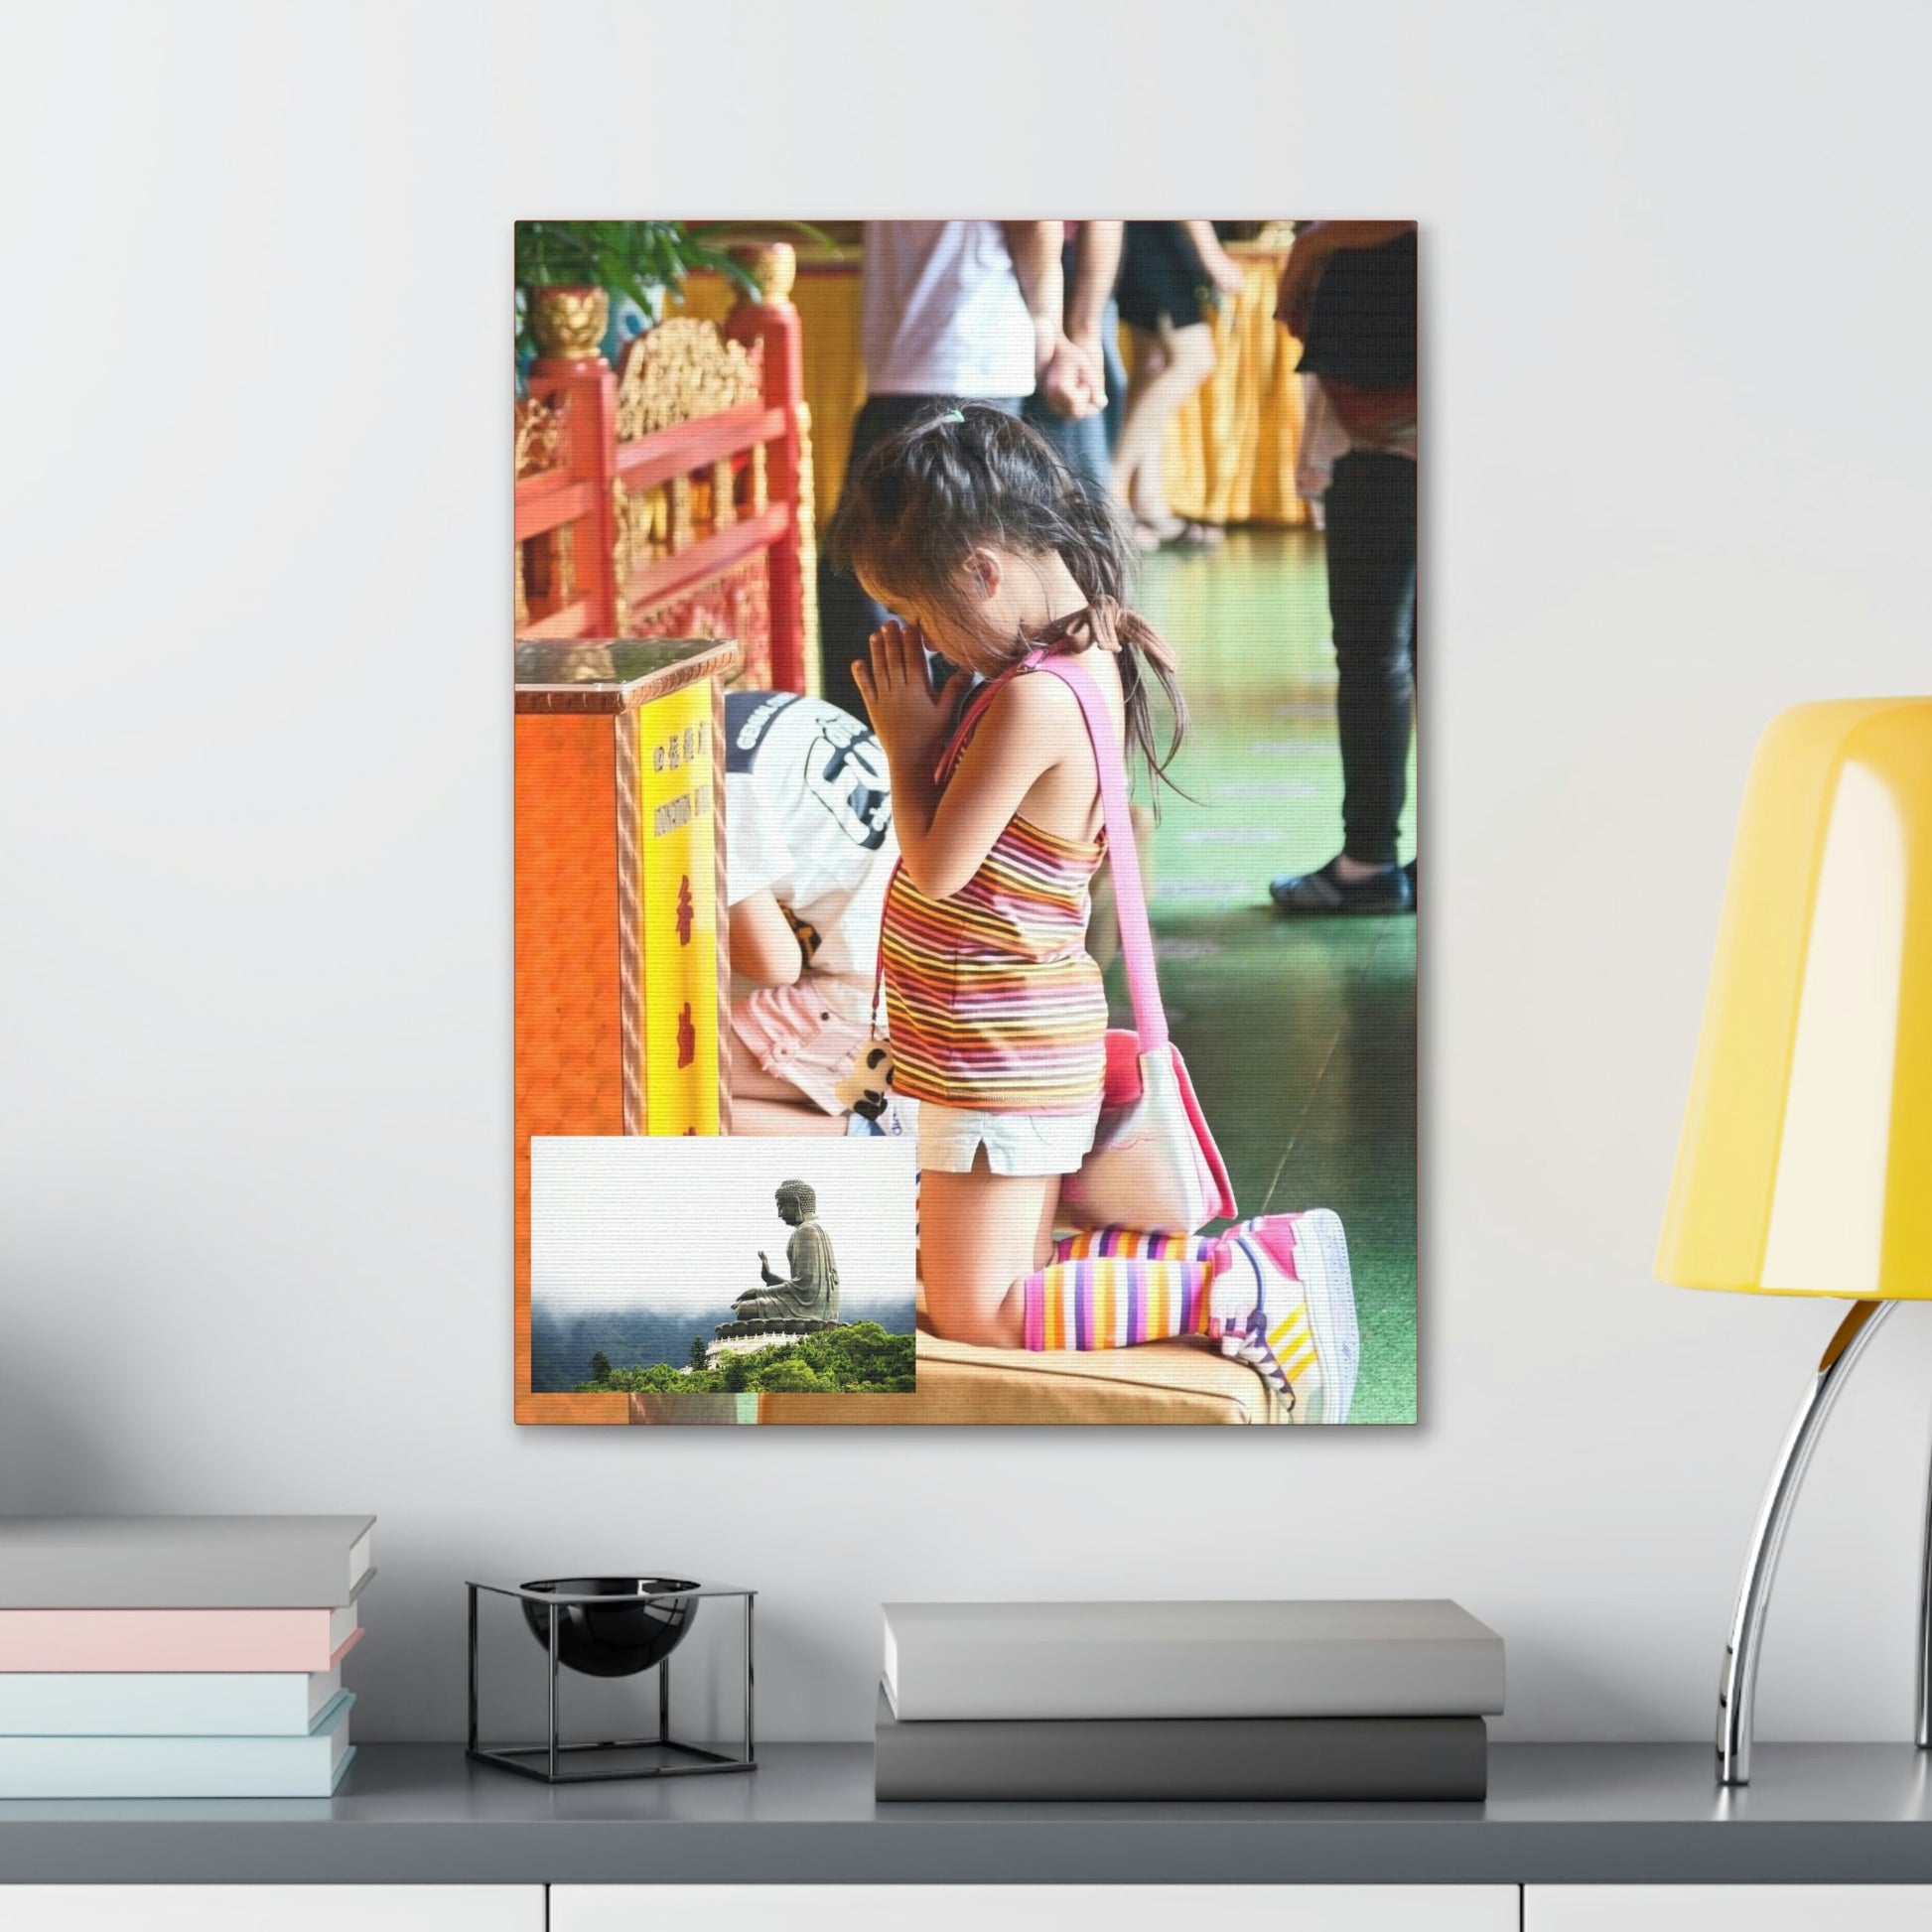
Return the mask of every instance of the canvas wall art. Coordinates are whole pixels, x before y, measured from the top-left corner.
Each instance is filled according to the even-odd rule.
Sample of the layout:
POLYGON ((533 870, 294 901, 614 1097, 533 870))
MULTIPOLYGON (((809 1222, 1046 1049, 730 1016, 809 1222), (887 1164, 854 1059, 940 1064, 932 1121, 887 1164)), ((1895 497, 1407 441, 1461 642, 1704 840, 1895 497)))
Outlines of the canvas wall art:
POLYGON ((1416 997, 1417 230, 1406 219, 1258 221, 525 221, 516 228, 514 488, 516 1419, 537 1424, 1293 1426, 1406 1423, 1416 1419, 1416 997))

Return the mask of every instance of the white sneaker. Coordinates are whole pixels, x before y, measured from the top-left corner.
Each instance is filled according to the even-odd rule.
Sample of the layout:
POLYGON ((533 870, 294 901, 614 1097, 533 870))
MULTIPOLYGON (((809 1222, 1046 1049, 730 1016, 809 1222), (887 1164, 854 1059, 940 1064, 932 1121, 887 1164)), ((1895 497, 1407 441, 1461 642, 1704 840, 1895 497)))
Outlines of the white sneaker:
POLYGON ((1229 1230, 1229 1238, 1251 1266, 1260 1287, 1257 1302, 1245 1328, 1228 1330, 1221 1341, 1224 1354, 1247 1361, 1293 1400, 1296 1423, 1344 1423, 1352 1404, 1359 1362, 1359 1334, 1344 1231, 1335 1213, 1319 1208, 1302 1213, 1260 1217, 1229 1230))

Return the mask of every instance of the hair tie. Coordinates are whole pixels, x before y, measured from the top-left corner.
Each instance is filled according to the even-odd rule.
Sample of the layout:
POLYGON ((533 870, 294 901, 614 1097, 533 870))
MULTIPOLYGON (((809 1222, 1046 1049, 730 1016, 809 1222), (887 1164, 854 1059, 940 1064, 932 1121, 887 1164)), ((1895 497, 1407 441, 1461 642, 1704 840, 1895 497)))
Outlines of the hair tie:
POLYGON ((936 423, 947 424, 955 423, 962 424, 966 421, 963 412, 955 406, 935 419, 936 423))
POLYGON ((1123 607, 1116 598, 1104 594, 1092 600, 1090 604, 1049 624, 1035 641, 1040 649, 1076 652, 1095 646, 1118 655, 1124 642, 1134 645, 1161 668, 1173 674, 1178 668, 1175 653, 1157 628, 1138 613, 1123 607))

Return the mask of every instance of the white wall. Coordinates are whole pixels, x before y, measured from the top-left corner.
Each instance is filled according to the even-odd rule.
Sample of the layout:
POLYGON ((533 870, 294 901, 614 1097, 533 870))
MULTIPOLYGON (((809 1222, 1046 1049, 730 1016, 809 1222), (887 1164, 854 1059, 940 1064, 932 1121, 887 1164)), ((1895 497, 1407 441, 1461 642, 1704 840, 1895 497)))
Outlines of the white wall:
MULTIPOLYGON (((1833 1310, 1664 1290, 1648 1278, 1740 783, 1758 730, 1788 702, 1928 686, 1926 428, 1932 381, 1923 14, 1866 5, 1113 6, 1059 19, 996 3, 972 36, 914 9, 343 4, 35 9, 12 25, 1 164, 4 622, 0 1506, 15 1511, 373 1509, 382 1518, 368 1638, 352 1667, 365 1736, 450 1736, 461 1723, 460 1582, 621 1560, 761 1585, 765 1735, 864 1735, 882 1596, 1449 1592, 1508 1636, 1511 1737, 1706 1736, 1734 1569, 1768 1461, 1833 1310), (1425 1178, 1420 1428, 1311 1435, 516 1431, 510 1416, 506 292, 515 215, 723 212, 1416 212, 1427 230, 1425 1178)), ((1908 1310, 1860 1372, 1795 1528, 1764 1664, 1762 1736, 1904 1738, 1932 1324, 1908 1310)))

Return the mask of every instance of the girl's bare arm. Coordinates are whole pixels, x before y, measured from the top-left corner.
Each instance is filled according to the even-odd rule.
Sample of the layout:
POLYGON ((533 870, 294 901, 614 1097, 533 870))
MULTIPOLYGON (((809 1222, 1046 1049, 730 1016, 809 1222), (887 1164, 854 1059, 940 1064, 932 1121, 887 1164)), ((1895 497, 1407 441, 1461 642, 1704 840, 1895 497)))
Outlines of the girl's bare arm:
POLYGON ((929 763, 902 771, 898 759, 892 760, 895 821, 905 869, 920 892, 938 899, 954 896, 969 882, 1040 778, 1062 760, 1067 748, 1067 711, 1073 702, 1056 679, 1020 676, 995 696, 943 790, 933 782, 929 763))
POLYGON ((757 985, 772 986, 796 983, 805 961, 795 932, 769 889, 761 889, 730 907, 730 955, 733 970, 757 985))

